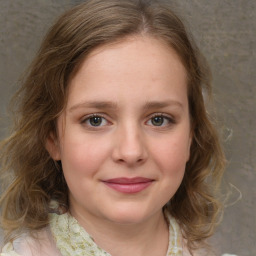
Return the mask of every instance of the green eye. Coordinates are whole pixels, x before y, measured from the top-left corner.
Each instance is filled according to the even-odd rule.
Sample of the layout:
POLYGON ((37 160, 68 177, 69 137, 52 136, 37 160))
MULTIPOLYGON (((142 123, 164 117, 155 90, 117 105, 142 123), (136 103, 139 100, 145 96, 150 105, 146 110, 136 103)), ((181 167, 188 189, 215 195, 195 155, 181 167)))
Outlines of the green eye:
POLYGON ((89 124, 92 126, 100 126, 102 123, 102 117, 98 116, 93 116, 95 117, 90 117, 88 120, 89 124))
POLYGON ((172 125, 170 124, 175 124, 175 120, 171 117, 168 115, 163 114, 159 113, 161 114, 156 114, 152 116, 151 117, 146 123, 148 125, 156 127, 166 127, 172 125))
POLYGON ((94 128, 96 129, 101 128, 110 124, 106 118, 102 116, 100 115, 102 114, 94 113, 96 114, 91 114, 87 116, 83 117, 85 118, 81 120, 81 124, 86 127, 93 129, 94 128))
POLYGON ((160 116, 156 116, 152 118, 151 119, 152 125, 157 126, 159 126, 163 125, 164 121, 164 117, 160 116))

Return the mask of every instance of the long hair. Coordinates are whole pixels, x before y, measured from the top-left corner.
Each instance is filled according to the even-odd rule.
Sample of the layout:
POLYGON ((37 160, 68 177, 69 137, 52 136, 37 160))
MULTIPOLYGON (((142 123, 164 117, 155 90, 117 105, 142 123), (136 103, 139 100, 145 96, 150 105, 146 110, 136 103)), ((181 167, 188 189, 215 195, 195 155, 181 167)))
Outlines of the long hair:
POLYGON ((6 240, 13 239, 15 235, 26 229, 33 231, 45 227, 48 223, 49 203, 53 200, 68 207, 68 189, 61 170, 61 165, 51 158, 45 147, 46 141, 50 133, 56 134, 56 120, 65 107, 67 96, 69 78, 75 71, 90 52, 99 46, 109 44, 130 36, 138 34, 150 36, 166 42, 179 56, 186 70, 188 78, 188 94, 189 108, 193 137, 189 161, 187 162, 184 179, 176 194, 169 201, 166 208, 178 221, 190 249, 195 249, 198 243, 203 241, 212 234, 215 226, 220 208, 220 204, 216 198, 218 185, 224 168, 224 156, 215 130, 206 111, 202 91, 210 92, 210 72, 202 56, 181 21, 175 14, 167 3, 154 1, 130 0, 88 0, 63 14, 48 32, 18 91, 14 97, 15 109, 15 122, 11 135, 2 142, 1 151, 2 193, 1 202, 2 218, 1 223, 6 232, 6 240))

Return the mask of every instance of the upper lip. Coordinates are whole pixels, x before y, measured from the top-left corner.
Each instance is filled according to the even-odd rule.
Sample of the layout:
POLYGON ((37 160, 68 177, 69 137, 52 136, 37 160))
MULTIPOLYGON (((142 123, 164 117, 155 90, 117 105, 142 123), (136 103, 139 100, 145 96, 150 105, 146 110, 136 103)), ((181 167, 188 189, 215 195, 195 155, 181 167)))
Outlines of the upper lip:
POLYGON ((142 177, 136 177, 132 178, 120 177, 121 178, 116 178, 104 180, 104 182, 108 183, 125 184, 132 184, 141 183, 152 182, 153 180, 153 179, 142 177))

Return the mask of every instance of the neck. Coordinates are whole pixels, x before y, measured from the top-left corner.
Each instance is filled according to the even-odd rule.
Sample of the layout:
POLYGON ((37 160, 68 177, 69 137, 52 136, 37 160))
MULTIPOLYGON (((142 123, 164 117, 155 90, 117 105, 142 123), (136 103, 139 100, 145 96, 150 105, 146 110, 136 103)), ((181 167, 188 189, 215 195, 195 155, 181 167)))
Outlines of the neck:
POLYGON ((169 234, 168 226, 165 219, 164 215, 161 210, 140 223, 126 224, 112 222, 107 220, 103 220, 97 216, 81 215, 77 212, 71 210, 71 214, 75 217, 83 228, 91 235, 98 246, 102 248, 113 256, 147 255, 148 256, 154 255, 165 256, 168 248, 169 234))

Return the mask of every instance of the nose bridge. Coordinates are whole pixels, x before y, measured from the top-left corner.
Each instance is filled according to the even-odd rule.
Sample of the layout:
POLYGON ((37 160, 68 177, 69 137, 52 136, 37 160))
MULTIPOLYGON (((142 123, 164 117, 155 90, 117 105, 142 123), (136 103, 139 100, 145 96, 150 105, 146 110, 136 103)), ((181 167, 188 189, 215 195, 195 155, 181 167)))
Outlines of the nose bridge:
POLYGON ((127 122, 123 124, 118 127, 118 133, 117 140, 115 146, 114 153, 114 157, 116 161, 123 162, 127 164, 132 165, 137 163, 141 163, 146 160, 147 156, 147 152, 146 147, 144 136, 142 129, 138 123, 130 121, 131 122, 127 121, 127 122))

